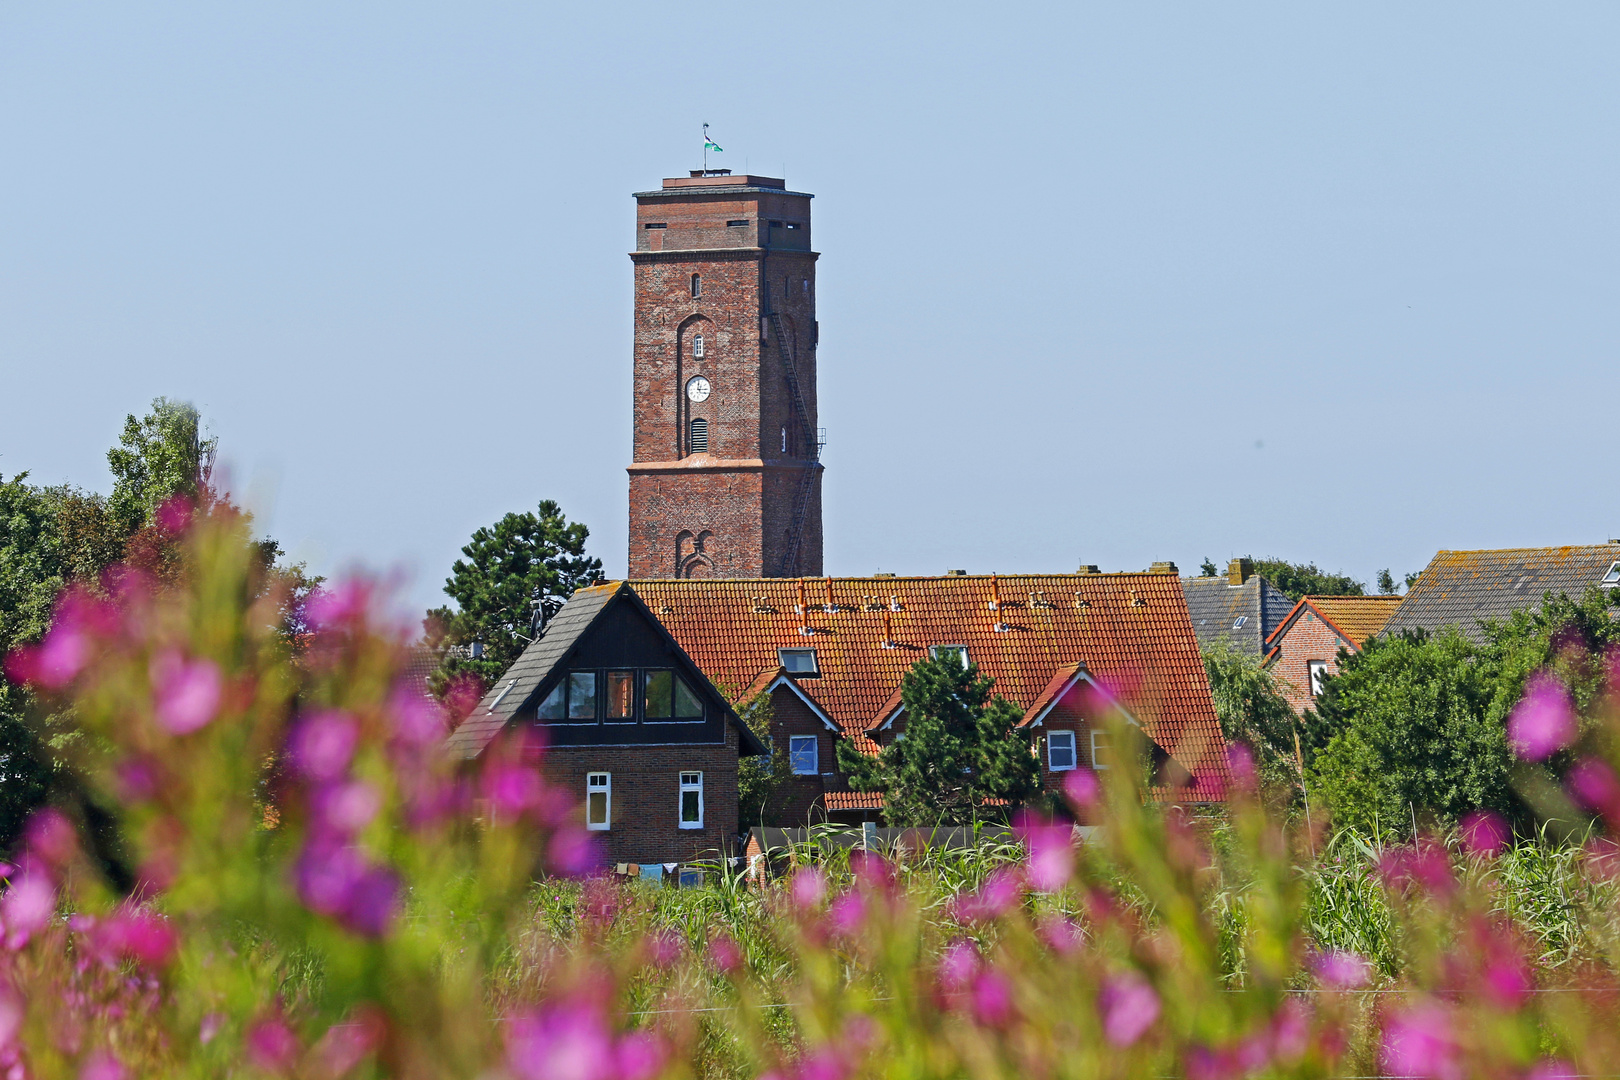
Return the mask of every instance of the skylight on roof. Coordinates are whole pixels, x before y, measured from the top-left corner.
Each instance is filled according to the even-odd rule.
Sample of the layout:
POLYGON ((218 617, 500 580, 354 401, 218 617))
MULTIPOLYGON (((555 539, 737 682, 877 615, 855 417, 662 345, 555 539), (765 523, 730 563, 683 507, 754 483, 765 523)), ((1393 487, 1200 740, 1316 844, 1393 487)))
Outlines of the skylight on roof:
POLYGON ((1606 585, 1620 584, 1620 561, 1613 562, 1600 582, 1606 585))
POLYGON ((778 650, 780 665, 790 674, 819 674, 815 649, 805 649, 782 648, 778 650))
POLYGON ((1242 628, 1246 623, 1248 616, 1244 615, 1236 618, 1232 625, 1231 629, 1235 631, 1242 628))

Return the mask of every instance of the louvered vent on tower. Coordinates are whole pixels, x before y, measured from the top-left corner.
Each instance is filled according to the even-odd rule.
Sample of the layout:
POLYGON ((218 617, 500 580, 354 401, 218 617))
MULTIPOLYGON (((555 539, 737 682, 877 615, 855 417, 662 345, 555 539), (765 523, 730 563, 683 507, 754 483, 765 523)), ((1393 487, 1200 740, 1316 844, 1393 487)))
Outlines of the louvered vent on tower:
POLYGON ((708 421, 703 418, 693 418, 690 423, 689 453, 708 453, 708 421))

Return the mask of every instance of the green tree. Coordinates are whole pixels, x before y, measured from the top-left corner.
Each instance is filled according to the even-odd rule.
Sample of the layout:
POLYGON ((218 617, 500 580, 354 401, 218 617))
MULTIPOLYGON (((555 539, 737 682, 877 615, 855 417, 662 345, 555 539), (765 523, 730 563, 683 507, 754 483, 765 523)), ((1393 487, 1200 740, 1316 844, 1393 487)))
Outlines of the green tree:
POLYGON ((1025 734, 1016 729, 1022 711, 1000 696, 991 697, 994 680, 980 675, 976 665, 964 665, 958 653, 946 652, 917 662, 903 677, 901 694, 905 710, 906 735, 873 757, 862 753, 845 739, 837 743, 838 762, 855 789, 885 793, 885 820, 892 826, 960 824, 985 815, 985 800, 1006 800, 1009 808, 1033 802, 1040 794, 1039 767, 1025 734))
POLYGON ((1260 658, 1222 641, 1204 651, 1203 659, 1217 716, 1227 741, 1245 744, 1253 752, 1265 786, 1297 790, 1300 780, 1295 750, 1296 716, 1268 670, 1262 666, 1260 658))
POLYGON ((196 499, 205 496, 219 439, 203 437, 200 415, 193 405, 160 397, 153 400, 150 413, 138 420, 133 414, 127 416, 118 446, 108 451, 107 459, 114 477, 114 488, 106 506, 128 535, 152 521, 156 509, 175 494, 196 499))
POLYGON ((1200 565, 1200 577, 1211 578, 1218 576, 1219 572, 1218 568, 1210 558, 1206 556, 1200 565))
MULTIPOLYGON (((1304 717, 1308 785, 1342 824, 1400 830, 1415 816, 1452 823, 1474 808, 1489 808, 1526 822, 1531 815, 1515 790, 1516 770, 1538 768, 1515 762, 1506 739, 1506 721, 1532 672, 1550 669, 1570 691, 1578 713, 1588 716, 1604 692, 1607 678, 1600 658, 1620 640, 1620 623, 1609 609, 1609 598, 1594 588, 1580 601, 1548 595, 1538 611, 1521 611, 1506 620, 1482 625, 1482 641, 1476 645, 1454 627, 1432 636, 1417 631, 1372 639, 1360 654, 1339 653, 1339 675, 1326 678, 1314 711, 1304 717)), ((1568 764, 1557 756, 1547 764, 1555 775, 1568 764)))
POLYGON ((1274 586, 1295 601, 1306 595, 1365 595, 1365 586, 1348 575, 1325 573, 1313 563, 1293 563, 1277 558, 1253 559, 1254 572, 1263 576, 1274 586))
POLYGON ((1393 595, 1399 590, 1389 569, 1385 568, 1379 571, 1377 578, 1377 586, 1380 594, 1387 595, 1393 595))
POLYGON ((740 813, 739 818, 740 828, 745 830, 762 824, 770 815, 771 804, 792 782, 791 764, 787 753, 775 746, 771 732, 774 709, 770 694, 760 693, 737 707, 738 715, 754 734, 771 749, 769 754, 740 758, 738 782, 740 813))
POLYGON ((451 646, 481 643, 484 655, 476 659, 450 653, 435 685, 441 688, 458 673, 469 671, 488 685, 509 666, 576 589, 601 581, 601 561, 584 553, 589 531, 581 522, 569 523, 556 501, 544 500, 536 512, 508 513, 491 527, 479 528, 462 551, 465 560, 456 560, 444 590, 458 604, 458 611, 443 607, 428 612, 429 636, 439 644, 451 646))

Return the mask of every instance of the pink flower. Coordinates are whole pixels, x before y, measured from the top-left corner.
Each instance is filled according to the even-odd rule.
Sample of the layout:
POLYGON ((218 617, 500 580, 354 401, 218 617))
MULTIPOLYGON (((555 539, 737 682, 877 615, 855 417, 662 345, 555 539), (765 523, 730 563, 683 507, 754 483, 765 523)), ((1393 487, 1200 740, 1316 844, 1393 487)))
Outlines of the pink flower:
POLYGON ((1027 877, 1031 887, 1041 892, 1052 892, 1063 888, 1073 876, 1075 857, 1071 828, 1066 825, 1054 825, 1031 829, 1026 840, 1029 850, 1027 877))
POLYGON ((1572 1064, 1562 1059, 1551 1058, 1539 1061, 1532 1067, 1526 1075, 1526 1080, 1574 1080, 1579 1075, 1572 1064))
POLYGON ((62 812, 53 807, 45 807, 30 813, 24 835, 24 846, 29 854, 37 856, 49 865, 60 868, 68 863, 77 852, 77 834, 73 825, 62 812))
POLYGON ((393 871, 385 867, 373 867, 365 872, 353 887, 340 917, 342 924, 358 935, 371 938, 382 938, 388 934, 399 905, 400 880, 393 871))
POLYGON ((536 770, 520 764, 496 760, 485 769, 483 776, 484 794, 496 812, 497 821, 508 821, 520 817, 529 810, 541 804, 545 790, 543 780, 536 770))
POLYGON ((98 1051, 88 1059, 79 1074, 79 1080, 124 1080, 126 1073, 120 1062, 108 1052, 98 1051))
POLYGON ((670 969, 680 958, 683 951, 683 943, 679 937, 668 931, 660 931, 649 935, 646 941, 649 952, 649 959, 654 966, 663 969, 670 969))
POLYGON ((349 1021, 329 1027, 314 1049, 314 1055, 321 1064, 320 1074, 332 1077, 345 1077, 381 1044, 386 1034, 386 1023, 380 1011, 373 1007, 359 1009, 349 1021))
POLYGON ((445 737, 449 730, 448 719, 442 707, 422 695, 409 685, 398 686, 391 699, 390 708, 395 734, 401 742, 414 747, 430 746, 445 737))
POLYGON ((1508 741, 1513 750, 1523 759, 1540 762, 1573 742, 1577 733, 1577 724, 1567 691, 1556 679, 1545 673, 1536 673, 1528 682, 1524 695, 1509 716, 1507 724, 1508 741))
POLYGON ((992 969, 986 969, 974 980, 971 992, 971 1005, 974 1018, 980 1025, 996 1027, 1006 1023, 1012 1012, 1012 989, 1007 977, 992 969))
POLYGON ((159 654, 152 660, 151 670, 154 698, 154 713, 160 725, 171 734, 184 735, 199 730, 213 720, 219 708, 223 687, 223 680, 219 667, 209 659, 187 660, 177 652, 170 651, 159 654))
POLYGON ((1572 797, 1586 809, 1600 813, 1612 827, 1620 826, 1620 780, 1606 763, 1596 757, 1585 757, 1572 767, 1566 777, 1566 786, 1572 797))
POLYGON ((730 974, 734 973, 742 968, 744 960, 741 950, 733 938, 723 932, 715 935, 708 943, 708 958, 715 968, 723 973, 730 974))
POLYGON ((1247 792, 1253 792, 1258 787, 1258 775, 1253 751, 1247 745, 1240 743, 1232 743, 1227 750, 1228 767, 1235 783, 1240 790, 1247 792))
POLYGON ((1387 884, 1398 888, 1413 883, 1436 896, 1448 896, 1455 888, 1456 883, 1445 851, 1434 843, 1417 843, 1411 846, 1397 848, 1388 852, 1379 860, 1378 869, 1387 884))
POLYGON ((865 899, 859 893, 851 892, 843 895, 833 901, 828 910, 828 919, 834 931, 845 936, 852 936, 860 931, 866 920, 867 911, 865 899))
POLYGON ((569 877, 581 877, 601 865, 602 856, 594 839, 584 830, 573 827, 564 827, 553 833, 547 848, 547 864, 554 873, 569 877))
POLYGON ((794 873, 791 884, 791 893, 794 904, 802 909, 810 909, 819 906, 826 896, 826 876, 818 867, 808 866, 800 868, 794 873))
POLYGON ((972 923, 987 921, 1001 916, 1019 901, 1022 891, 1021 882, 1016 872, 1003 868, 993 872, 976 893, 960 894, 952 902, 952 914, 959 922, 972 923))
POLYGON ((1392 1015, 1384 1027, 1381 1048, 1381 1057, 1384 1068, 1395 1075, 1429 1077, 1438 1080, 1461 1080, 1462 1074, 1458 1060, 1458 1047, 1453 1033, 1450 1014, 1439 1004, 1424 1002, 1392 1015))
POLYGON ((938 979, 941 989, 949 993, 960 992, 980 969, 980 959, 977 949, 971 941, 959 940, 948 947, 941 956, 938 967, 938 979))
POLYGON ((26 1004, 21 996, 9 982, 0 982, 0 1052, 10 1051, 15 1047, 26 1016, 26 1004))
POLYGON ((1500 815, 1488 810, 1477 810, 1463 817, 1459 826, 1459 837, 1463 850, 1472 855, 1486 857, 1495 856, 1507 845, 1511 834, 1506 821, 1500 815))
POLYGON ((820 1047, 805 1054, 800 1060, 797 1071, 797 1080, 842 1080, 850 1074, 843 1055, 834 1047, 820 1047))
POLYGON ((27 872, 19 879, 14 881, 0 899, 0 917, 6 932, 5 946, 14 951, 25 946, 33 935, 46 928, 50 923, 56 908, 56 894, 52 883, 44 874, 36 872, 27 872))
POLYGON ((1040 934, 1042 938, 1053 951, 1064 956, 1072 956, 1084 946, 1085 936, 1080 925, 1069 917, 1058 915, 1051 915, 1042 919, 1040 926, 1040 934))
POLYGON ((1161 1009, 1159 997, 1151 986, 1136 972, 1124 972, 1106 980, 1099 991, 1097 1003, 1106 1039, 1116 1047, 1128 1047, 1137 1042, 1158 1019, 1161 1009))
POLYGON ((270 1073, 283 1073, 291 1069, 301 1052, 301 1044, 297 1036, 280 1016, 270 1016, 252 1023, 245 1036, 245 1050, 249 1062, 258 1068, 270 1073))
POLYGON ((326 825, 345 834, 357 833, 373 820, 381 809, 382 797, 376 787, 368 782, 359 780, 334 784, 318 791, 314 801, 321 818, 326 825))
POLYGON ((507 1062, 513 1073, 522 1080, 612 1080, 618 1063, 611 1035, 597 1010, 583 1003, 550 1006, 534 1014, 518 1018, 511 1023, 507 1041, 507 1062))
POLYGON ((189 527, 196 509, 192 499, 184 495, 177 494, 170 497, 158 506, 154 515, 155 522, 160 530, 170 533, 180 533, 189 527))
POLYGON ((1316 955, 1313 966, 1316 975, 1323 985, 1337 990, 1356 989, 1366 985, 1370 981, 1371 967, 1365 958, 1354 952, 1343 950, 1330 950, 1316 955))
POLYGON ((310 910, 334 918, 357 935, 374 938, 385 936, 397 911, 400 885, 397 875, 386 867, 369 866, 356 847, 326 838, 312 837, 294 867, 294 883, 301 900, 310 910))
POLYGON ((1271 1033, 1272 1054, 1282 1064, 1293 1064, 1302 1059, 1309 1048, 1310 1034, 1310 1016, 1308 1007, 1298 999, 1290 998, 1283 1003, 1273 1018, 1271 1033))
POLYGON ((318 630, 325 630, 344 623, 356 622, 362 619, 369 609, 372 589, 369 582, 353 579, 339 583, 331 588, 319 588, 311 595, 306 606, 306 615, 311 625, 318 630))
POLYGON ((1064 790, 1069 799, 1078 806, 1088 809, 1095 807, 1101 799, 1101 788, 1096 773, 1089 769, 1082 769, 1071 770, 1064 780, 1064 790))
POLYGON ((120 911, 108 919, 100 931, 104 944, 115 952, 133 957, 150 968, 163 968, 172 960, 178 945, 177 935, 167 920, 147 909, 134 908, 120 911))
POLYGON ((637 1031, 624 1036, 619 1040, 615 1050, 617 1080, 649 1080, 661 1071, 668 1057, 668 1052, 664 1043, 656 1034, 646 1031, 637 1031))
POLYGON ((316 781, 330 781, 342 775, 352 759, 359 739, 358 723, 353 717, 341 711, 325 710, 306 716, 292 732, 288 747, 292 763, 303 776, 316 781))
POLYGON ((1527 1000, 1534 987, 1533 975, 1529 964, 1522 952, 1508 935, 1498 931, 1489 934, 1479 951, 1483 957, 1482 988, 1485 997, 1499 1008, 1516 1009, 1527 1000))
POLYGON ((199 1044, 206 1045, 211 1042, 218 1034, 224 1024, 225 1018, 223 1014, 218 1012, 210 1012, 203 1017, 199 1026, 199 1044))

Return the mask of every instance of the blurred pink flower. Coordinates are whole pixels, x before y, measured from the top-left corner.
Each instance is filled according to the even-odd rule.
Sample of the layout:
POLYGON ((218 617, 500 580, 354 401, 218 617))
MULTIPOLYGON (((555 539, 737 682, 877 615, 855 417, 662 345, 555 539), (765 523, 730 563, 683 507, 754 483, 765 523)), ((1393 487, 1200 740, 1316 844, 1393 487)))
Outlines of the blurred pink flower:
POLYGON ((1531 1067, 1526 1076, 1526 1080, 1574 1080, 1579 1074, 1571 1063, 1562 1059, 1551 1058, 1541 1060, 1531 1067))
POLYGON ((37 857, 53 867, 64 867, 78 851, 77 833, 71 821, 59 810, 53 807, 45 807, 30 813, 24 832, 24 847, 28 854, 37 857))
POLYGON ((404 744, 414 747, 424 747, 434 745, 449 733, 449 721, 442 707, 435 702, 426 698, 409 684, 402 684, 395 689, 390 701, 390 712, 396 737, 404 744))
POLYGON ((830 1047, 821 1047, 807 1053, 800 1059, 795 1074, 796 1080, 842 1080, 850 1074, 843 1055, 837 1049, 830 1047))
POLYGON ((859 932, 865 921, 867 913, 866 902, 860 894, 853 892, 842 895, 833 901, 828 910, 828 919, 834 931, 847 936, 851 936, 859 932))
POLYGON ((1097 1005, 1106 1039, 1116 1047, 1127 1047, 1137 1042, 1158 1019, 1161 1009, 1159 997, 1150 984, 1137 973, 1128 971, 1106 979, 1098 994, 1097 1005))
POLYGON ((198 1042, 206 1046, 216 1037, 223 1026, 225 1019, 224 1014, 217 1012, 211 1012, 203 1016, 199 1026, 198 1042))
POLYGON ((1490 810, 1475 810, 1464 817, 1459 824, 1459 840, 1464 851, 1472 855, 1485 857, 1496 856, 1507 844, 1511 835, 1511 831, 1505 819, 1490 810))
POLYGON ((938 979, 941 989, 948 993, 961 992, 980 968, 980 958, 976 946, 968 940, 958 940, 946 948, 942 954, 938 966, 938 979))
POLYGON ((647 1031, 636 1031, 621 1037, 615 1049, 616 1080, 650 1080, 662 1070, 668 1056, 668 1051, 663 1041, 654 1033, 647 1031))
POLYGON ((974 1018, 980 1025, 996 1027, 1005 1024, 1012 1014, 1012 987, 1006 976, 993 969, 987 969, 979 973, 973 983, 971 993, 971 1005, 974 1018))
POLYGON ((545 791, 544 781, 536 769, 518 763, 495 760, 484 771, 482 778, 484 797, 489 800, 500 822, 509 822, 541 804, 545 791))
POLYGON ((522 1080, 613 1080, 618 1064, 611 1034, 599 1012, 588 1004, 574 1003, 544 1007, 540 1012, 512 1020, 507 1038, 507 1062, 513 1073, 522 1080))
POLYGON ((1499 928, 1486 931, 1487 936, 1478 950, 1482 958, 1482 988, 1484 996, 1499 1008, 1516 1010, 1527 1000, 1534 986, 1533 972, 1523 952, 1507 933, 1499 928))
POLYGON ((178 946, 178 936, 168 921, 151 910, 142 908, 126 908, 108 918, 100 927, 99 934, 106 946, 116 953, 132 957, 150 968, 164 968, 173 958, 178 946))
POLYGON ((122 1080, 126 1075, 125 1069, 117 1059, 105 1051, 98 1051, 89 1057, 79 1073, 79 1080, 122 1080))
POLYGON ((244 1040, 247 1059, 254 1066, 267 1072, 282 1073, 289 1071, 296 1062, 302 1048, 299 1038, 280 1016, 272 1015, 254 1022, 247 1031, 244 1040))
POLYGON ((1528 680, 1524 695, 1509 715, 1507 723, 1508 742, 1518 756, 1530 761, 1541 761, 1574 742, 1577 732, 1577 724, 1567 691, 1553 676, 1538 672, 1528 680))
POLYGON ((1355 952, 1335 949, 1317 954, 1312 965, 1315 974, 1324 986, 1341 990, 1361 988, 1369 983, 1371 974, 1371 966, 1365 958, 1355 952))
POLYGON ((212 721, 218 711, 223 689, 223 679, 218 665, 207 659, 188 660, 177 652, 168 651, 155 656, 151 664, 155 716, 161 726, 171 734, 184 735, 198 730, 212 721))
POLYGON ((364 937, 381 938, 387 935, 398 909, 401 884, 397 874, 385 867, 372 867, 365 872, 355 884, 340 915, 340 922, 352 931, 364 937))
POLYGON ((1199 1044, 1188 1048, 1185 1057, 1185 1071, 1187 1080, 1234 1080, 1239 1074, 1239 1067, 1234 1054, 1228 1049, 1219 1049, 1199 1044))
POLYGON ((1101 786, 1094 771, 1084 768, 1071 770, 1063 781, 1064 790, 1069 799, 1078 806, 1089 809, 1097 806, 1101 796, 1101 786))
POLYGON ((569 877, 581 877, 601 865, 602 856, 595 841, 588 832, 577 827, 565 826, 552 834, 547 849, 547 864, 553 873, 569 877))
POLYGON ((868 889, 882 889, 892 884, 894 880, 894 869, 887 859, 875 852, 864 850, 857 850, 851 853, 849 862, 851 870, 857 884, 868 889))
POLYGON ((707 950, 708 958, 715 968, 723 973, 730 974, 737 972, 743 967, 744 960, 742 952, 736 941, 729 935, 722 932, 717 934, 709 940, 707 950))
POLYGON ((359 1009, 348 1021, 331 1025, 314 1048, 314 1056, 320 1063, 320 1074, 331 1077, 345 1077, 382 1043, 386 1035, 386 1022, 380 1010, 372 1007, 359 1009))
POLYGON ((1620 781, 1607 763, 1595 757, 1583 757, 1566 775, 1566 787, 1573 798, 1587 810, 1600 813, 1611 827, 1620 827, 1620 781))
POLYGON ((1309 1049, 1310 1039, 1310 1009, 1304 1002, 1296 998, 1286 999, 1273 1017, 1270 1036, 1272 1054, 1281 1064, 1290 1065, 1300 1061, 1309 1049))
POLYGON ((951 913, 959 922, 971 923, 987 921, 1001 916, 1018 902, 1022 893, 1022 884, 1019 874, 1014 870, 1004 867, 992 872, 977 892, 959 894, 952 902, 951 913))
POLYGON ((9 982, 0 982, 0 1051, 10 1050, 16 1046, 26 1015, 26 1004, 22 997, 9 982))
POLYGON ((1384 1068, 1396 1075, 1432 1078, 1436 1080, 1461 1080, 1462 1074, 1450 1014, 1436 1002, 1422 1002, 1393 1014, 1386 1022, 1382 1033, 1381 1060, 1384 1068))
POLYGON ((310 597, 306 605, 306 616, 311 626, 318 630, 329 629, 343 623, 357 622, 364 617, 370 606, 372 588, 370 583, 360 579, 348 579, 328 588, 318 588, 310 597))
POLYGON ((333 784, 318 790, 315 794, 314 803, 318 814, 327 826, 347 834, 357 833, 372 821, 381 809, 382 795, 370 782, 356 780, 333 784))
POLYGON ((333 918, 353 932, 365 937, 381 937, 386 935, 398 907, 400 884, 397 874, 385 867, 370 866, 356 847, 331 838, 311 836, 294 867, 294 883, 301 900, 311 910, 333 918))
POLYGON ((330 781, 342 775, 352 759, 359 739, 358 723, 351 715, 337 710, 323 710, 305 716, 294 729, 289 740, 288 749, 292 763, 303 776, 316 781, 330 781))
POLYGON ((156 795, 158 787, 158 768, 151 760, 139 757, 131 757, 117 764, 115 771, 118 793, 127 802, 146 803, 156 795))
POLYGON ((1073 874, 1075 861, 1072 828, 1065 824, 1034 827, 1027 831, 1026 841, 1029 851, 1027 878, 1031 887, 1041 892, 1054 892, 1066 886, 1073 874))
POLYGON ((1242 743, 1233 743, 1228 746, 1227 752, 1228 768, 1234 782, 1241 791, 1253 792, 1258 787, 1258 774, 1252 748, 1242 743))
POLYGON ((649 952, 649 960, 655 966, 661 969, 668 969, 678 962, 684 950, 683 940, 672 932, 665 930, 651 933, 646 940, 649 952))
POLYGON ((1072 956, 1082 948, 1085 942, 1085 934, 1079 923, 1066 916, 1055 914, 1050 914, 1042 919, 1040 926, 1040 936, 1054 951, 1063 956, 1072 956))
POLYGON ((791 893, 794 904, 801 909, 810 909, 819 906, 826 897, 826 876, 818 866, 804 866, 795 871, 791 884, 791 893))
POLYGON ((163 501, 156 509, 154 515, 154 522, 160 530, 171 533, 182 532, 189 527, 195 512, 195 505, 192 499, 182 494, 176 494, 163 501))
POLYGON ((1388 886, 1398 888, 1413 884, 1437 896, 1449 896, 1455 889, 1456 883, 1446 851, 1437 844, 1420 841, 1410 845, 1391 849, 1380 858, 1376 868, 1388 886))
POLYGON ((56 910, 56 894, 53 884, 44 874, 37 871, 28 871, 12 882, 0 900, 0 922, 4 925, 6 947, 14 951, 25 946, 33 935, 49 926, 56 910))

